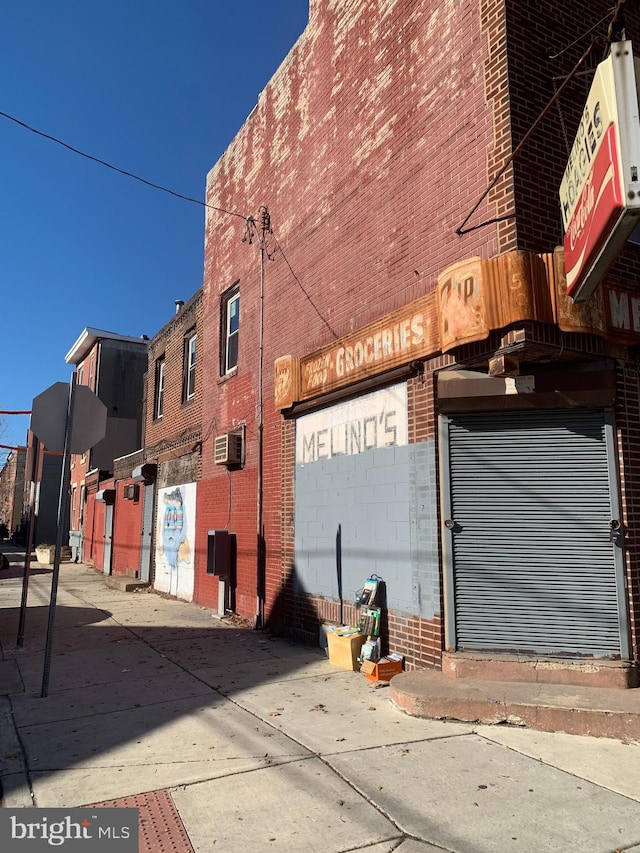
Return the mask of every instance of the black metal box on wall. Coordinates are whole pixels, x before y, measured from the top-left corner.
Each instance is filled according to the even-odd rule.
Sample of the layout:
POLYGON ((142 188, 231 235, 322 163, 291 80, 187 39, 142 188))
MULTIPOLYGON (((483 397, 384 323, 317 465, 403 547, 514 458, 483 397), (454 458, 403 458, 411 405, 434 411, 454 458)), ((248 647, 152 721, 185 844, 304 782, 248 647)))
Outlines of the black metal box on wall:
POLYGON ((225 529, 208 531, 207 548, 207 574, 216 575, 232 580, 234 574, 236 535, 225 529))

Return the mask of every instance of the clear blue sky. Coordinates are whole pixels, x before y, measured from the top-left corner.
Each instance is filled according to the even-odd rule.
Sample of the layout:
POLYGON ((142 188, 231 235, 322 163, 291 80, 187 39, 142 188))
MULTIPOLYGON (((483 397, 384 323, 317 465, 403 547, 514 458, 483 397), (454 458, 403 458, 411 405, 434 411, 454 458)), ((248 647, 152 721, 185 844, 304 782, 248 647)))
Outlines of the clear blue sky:
MULTIPOLYGON (((0 5, 0 110, 87 153, 188 196, 203 200, 206 176, 248 116, 259 95, 306 25, 309 0, 145 0, 4 0, 0 5)), ((203 283, 204 209, 148 187, 80 157, 25 130, 0 115, 0 291, 2 299, 0 410, 30 409, 32 398, 56 381, 68 381, 72 372, 63 357, 87 325, 127 335, 152 337, 174 314, 174 299, 188 299, 203 283)), ((0 444, 24 444, 29 418, 6 416, 0 444)))

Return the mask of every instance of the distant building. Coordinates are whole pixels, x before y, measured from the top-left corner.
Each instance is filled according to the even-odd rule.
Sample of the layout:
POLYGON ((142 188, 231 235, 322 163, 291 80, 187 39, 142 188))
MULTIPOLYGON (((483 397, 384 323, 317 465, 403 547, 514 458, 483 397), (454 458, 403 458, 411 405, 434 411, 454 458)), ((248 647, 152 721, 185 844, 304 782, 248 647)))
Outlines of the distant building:
POLYGON ((101 480, 112 476, 115 458, 133 452, 140 447, 142 431, 143 381, 147 360, 147 338, 128 337, 87 326, 64 358, 67 363, 75 367, 77 384, 88 386, 107 407, 107 422, 105 438, 84 454, 73 456, 71 463, 70 526, 69 543, 76 558, 97 566, 105 561, 110 565, 113 517, 112 504, 98 500, 101 480))
POLYGON ((10 452, 0 473, 0 523, 5 525, 10 537, 14 538, 20 535, 24 510, 24 494, 26 447, 21 447, 10 452))
POLYGON ((114 525, 111 570, 113 574, 134 576, 152 583, 157 589, 187 600, 193 599, 195 575, 196 493, 201 464, 202 422, 202 371, 201 350, 203 342, 201 331, 203 304, 202 289, 185 303, 177 300, 175 316, 148 342, 148 360, 145 387, 144 429, 141 449, 114 460, 113 480, 101 482, 101 489, 112 490, 114 502, 114 525))

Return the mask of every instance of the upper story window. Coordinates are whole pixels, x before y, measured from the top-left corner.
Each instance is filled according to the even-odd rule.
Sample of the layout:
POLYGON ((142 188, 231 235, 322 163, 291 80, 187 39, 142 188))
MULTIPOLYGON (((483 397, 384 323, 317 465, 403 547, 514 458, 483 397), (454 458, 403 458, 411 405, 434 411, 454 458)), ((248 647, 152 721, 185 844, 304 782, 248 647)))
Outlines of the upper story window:
POLYGON ((163 355, 162 357, 156 360, 155 379, 154 412, 154 417, 157 419, 162 418, 164 402, 165 378, 165 360, 163 355))
POLYGON ((88 385, 93 391, 94 386, 93 382, 94 378, 94 370, 95 360, 94 355, 91 355, 90 360, 89 368, 88 385))
POLYGON ((239 285, 237 284, 223 295, 221 306, 221 315, 223 324, 222 333, 222 348, 221 371, 223 375, 228 373, 237 367, 238 359, 239 324, 239 310, 240 302, 239 285))
POLYGON ((185 338, 183 362, 183 402, 192 399, 195 395, 196 365, 196 350, 197 336, 195 332, 189 332, 185 338))
POLYGON ((77 369, 76 380, 76 384, 81 385, 83 384, 84 376, 84 365, 82 365, 77 369))

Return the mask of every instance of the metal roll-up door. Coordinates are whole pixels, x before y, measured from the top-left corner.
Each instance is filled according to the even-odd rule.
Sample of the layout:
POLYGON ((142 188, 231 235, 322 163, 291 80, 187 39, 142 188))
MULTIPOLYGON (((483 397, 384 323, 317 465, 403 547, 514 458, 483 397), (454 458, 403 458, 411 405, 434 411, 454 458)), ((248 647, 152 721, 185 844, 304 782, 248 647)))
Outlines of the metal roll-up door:
POLYGON ((618 510, 610 416, 604 410, 553 410, 465 414, 446 418, 448 436, 449 490, 442 504, 446 514, 444 533, 448 540, 455 622, 455 642, 458 649, 604 657, 625 654, 624 600, 620 538, 615 532, 618 510))
POLYGON ((153 532, 154 512, 155 483, 147 483, 142 487, 144 488, 143 511, 143 525, 141 536, 140 565, 139 564, 140 579, 144 581, 150 581, 151 555, 151 549, 153 532))

